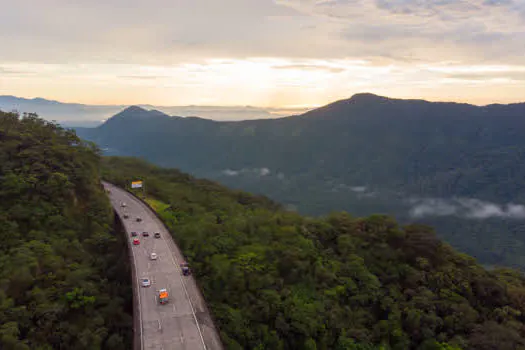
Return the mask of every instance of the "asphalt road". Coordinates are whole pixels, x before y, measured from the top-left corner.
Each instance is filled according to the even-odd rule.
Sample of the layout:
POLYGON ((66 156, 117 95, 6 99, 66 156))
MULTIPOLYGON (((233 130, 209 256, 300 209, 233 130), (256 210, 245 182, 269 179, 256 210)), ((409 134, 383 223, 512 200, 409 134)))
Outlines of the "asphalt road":
POLYGON ((164 350, 173 349, 206 349, 210 350, 223 349, 219 336, 214 326, 202 296, 192 276, 183 276, 179 264, 184 261, 183 256, 165 227, 150 209, 140 201, 124 190, 107 183, 103 183, 104 187, 110 190, 109 197, 114 208, 122 220, 127 233, 132 258, 134 262, 136 277, 133 288, 139 291, 135 295, 134 301, 138 310, 137 316, 139 318, 141 349, 160 349, 164 350), (169 302, 163 305, 159 304, 157 291, 162 288, 167 288, 169 295, 169 302), (132 245, 131 231, 136 231, 140 240, 140 245, 132 245), (140 280, 147 276, 151 281, 151 287, 142 287, 140 280), (150 255, 154 251, 158 256, 158 260, 151 260, 150 255), (153 236, 155 232, 160 232, 161 238, 157 239, 153 236), (144 231, 150 233, 149 237, 141 236, 144 231), (137 217, 142 218, 142 222, 136 222, 137 217), (124 220, 124 214, 128 214, 129 218, 124 220), (126 207, 121 206, 122 202, 126 203, 126 207))

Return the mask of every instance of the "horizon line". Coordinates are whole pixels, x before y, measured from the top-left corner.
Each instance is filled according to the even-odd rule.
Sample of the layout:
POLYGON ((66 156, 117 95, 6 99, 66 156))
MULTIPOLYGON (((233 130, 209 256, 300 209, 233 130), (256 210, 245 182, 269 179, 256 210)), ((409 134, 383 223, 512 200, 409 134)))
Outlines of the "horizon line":
POLYGON ((157 108, 190 107, 209 107, 232 108, 246 108, 267 109, 276 110, 280 109, 289 110, 310 110, 315 109, 340 101, 348 100, 357 95, 370 95, 393 100, 402 100, 423 101, 433 103, 451 103, 464 104, 482 107, 493 105, 508 105, 525 103, 525 99, 513 102, 502 103, 498 102, 494 102, 482 104, 467 102, 460 100, 435 100, 413 97, 408 98, 404 97, 392 97, 380 94, 369 92, 358 92, 349 97, 332 100, 323 104, 303 105, 276 106, 240 105, 201 105, 197 104, 175 105, 157 105, 149 103, 114 104, 109 104, 72 102, 61 100, 57 100, 38 96, 36 97, 24 97, 6 94, 4 95, 0 95, 0 98, 4 97, 8 97, 26 100, 28 101, 39 100, 63 104, 77 105, 99 107, 114 107, 127 108, 133 106, 149 106, 157 108))

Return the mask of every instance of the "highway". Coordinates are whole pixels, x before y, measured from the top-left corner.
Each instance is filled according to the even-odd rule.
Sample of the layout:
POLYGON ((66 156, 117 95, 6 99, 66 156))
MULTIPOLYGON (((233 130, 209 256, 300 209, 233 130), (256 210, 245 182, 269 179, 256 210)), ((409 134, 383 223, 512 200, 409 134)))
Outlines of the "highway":
POLYGON ((179 263, 185 260, 182 254, 163 224, 147 206, 128 192, 109 183, 103 182, 105 189, 110 190, 109 197, 113 207, 123 223, 126 231, 132 264, 136 278, 132 281, 134 290, 134 308, 138 308, 135 314, 135 332, 141 334, 136 338, 134 348, 142 350, 157 349, 161 350, 178 349, 205 349, 210 350, 223 349, 218 333, 215 328, 203 298, 192 276, 183 276, 179 263), (163 305, 159 303, 157 290, 165 287, 169 293, 169 302, 163 305), (140 241, 140 245, 133 245, 131 235, 132 231, 137 232, 137 237, 140 241), (151 282, 151 287, 142 287, 141 279, 145 277, 149 278, 151 282), (158 256, 158 260, 151 260, 150 255, 154 251, 158 256), (161 238, 154 238, 154 232, 160 232, 161 238), (141 236, 144 231, 149 232, 149 237, 141 236), (141 223, 136 221, 137 217, 143 218, 141 223), (125 207, 120 206, 122 202, 126 203, 125 207), (124 214, 130 215, 126 220, 124 214))

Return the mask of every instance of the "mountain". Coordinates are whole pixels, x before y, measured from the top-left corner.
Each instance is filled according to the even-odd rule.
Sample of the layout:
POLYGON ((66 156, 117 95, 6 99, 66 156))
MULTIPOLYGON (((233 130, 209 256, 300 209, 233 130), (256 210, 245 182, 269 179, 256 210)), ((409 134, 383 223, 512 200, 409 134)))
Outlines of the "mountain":
MULTIPOLYGON (((124 105, 91 105, 72 103, 66 103, 40 98, 28 99, 12 96, 0 96, 0 110, 9 112, 15 110, 21 112, 36 113, 41 117, 49 121, 54 120, 67 127, 94 127, 99 125, 107 119, 119 111, 127 107, 124 105)), ((261 108, 246 106, 163 106, 141 105, 140 106, 147 109, 156 109, 164 111, 166 113, 188 116, 198 115, 207 117, 212 119, 227 120, 242 120, 249 119, 274 118, 284 115, 288 115, 297 112, 305 112, 304 108, 298 109, 288 108, 261 108)))
POLYGON ((146 187, 146 199, 168 226, 184 252, 217 323, 226 349, 244 349, 395 350, 513 350, 525 347, 524 317, 525 279, 521 273, 508 269, 484 270, 472 257, 459 253, 438 239, 430 228, 419 225, 401 226, 391 218, 377 215, 358 219, 346 213, 337 213, 321 218, 309 218, 284 210, 267 199, 228 189, 210 181, 195 178, 176 169, 159 168, 133 158, 103 157, 102 177, 142 196, 142 189, 130 189, 131 179, 142 179, 146 187))
POLYGON ((100 125, 103 121, 126 107, 124 106, 106 106, 88 105, 72 103, 63 103, 56 101, 40 98, 28 99, 11 96, 0 96, 0 110, 9 112, 14 111, 32 113, 36 113, 41 117, 49 121, 54 120, 64 125, 71 127, 76 127, 80 126, 89 127, 94 127, 100 125))
POLYGON ((198 118, 180 118, 134 108, 123 111, 97 128, 80 130, 78 135, 95 142, 107 150, 107 154, 139 156, 161 166, 176 167, 201 177, 211 178, 229 186, 266 195, 305 214, 317 215, 336 210, 346 210, 357 215, 380 213, 392 214, 404 222, 414 221, 432 224, 449 243, 489 264, 502 264, 525 267, 522 248, 525 243, 525 189, 522 184, 525 175, 525 104, 476 106, 465 104, 393 99, 369 94, 359 94, 300 115, 280 119, 233 122, 220 122, 198 118))

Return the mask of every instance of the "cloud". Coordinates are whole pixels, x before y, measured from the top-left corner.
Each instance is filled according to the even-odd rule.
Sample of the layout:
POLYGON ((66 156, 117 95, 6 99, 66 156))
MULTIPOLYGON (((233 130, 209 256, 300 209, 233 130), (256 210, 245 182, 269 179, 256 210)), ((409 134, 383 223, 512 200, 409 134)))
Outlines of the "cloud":
POLYGON ((250 175, 254 175, 262 177, 265 176, 269 175, 271 173, 270 169, 264 167, 262 168, 244 168, 240 170, 236 170, 228 169, 222 171, 222 174, 229 176, 250 175))
POLYGON ((495 1, 489 2, 481 0, 440 0, 432 1, 410 0, 381 0, 369 1, 365 0, 343 1, 310 1, 288 0, 281 3, 305 12, 311 16, 328 19, 333 33, 339 32, 342 39, 350 44, 344 47, 349 57, 383 58, 392 56, 396 61, 403 60, 433 62, 447 58, 467 62, 495 62, 518 63, 525 53, 525 48, 515 43, 525 40, 525 18, 524 13, 525 3, 502 1, 497 7, 495 1))
POLYGON ((133 79, 146 80, 155 80, 163 78, 165 78, 166 77, 158 76, 143 76, 135 75, 131 75, 129 76, 120 76, 117 78, 124 79, 130 79, 135 80, 133 79))
MULTIPOLYGON (((440 101, 447 100, 480 104, 520 102, 525 94, 525 84, 521 78, 525 69, 525 64, 519 65, 468 65, 450 61, 412 64, 394 63, 393 59, 369 61, 350 59, 312 59, 254 58, 241 60, 216 58, 198 63, 183 63, 171 66, 120 64, 68 64, 20 63, 0 64, 3 69, 19 72, 32 72, 30 77, 14 74, 2 75, 0 82, 0 94, 45 98, 63 101, 90 104, 178 106, 196 105, 205 106, 261 106, 259 111, 253 111, 248 119, 297 114, 339 99, 347 98, 358 92, 368 92, 399 98, 421 98, 440 101), (305 65, 315 67, 337 67, 345 70, 335 74, 326 69, 279 69, 274 67, 297 67, 305 65), (475 79, 462 74, 474 74, 479 76, 475 79)), ((245 117, 224 111, 218 118, 226 120, 237 120, 245 117)), ((173 114, 184 113, 200 113, 198 107, 191 111, 187 108, 183 110, 166 111, 173 114)), ((214 117, 209 110, 204 117, 214 117)))
POLYGON ((511 0, 484 0, 483 3, 484 5, 491 6, 506 6, 513 5, 515 1, 511 0))
POLYGON ((525 81, 525 72, 521 71, 511 71, 507 72, 496 72, 474 73, 458 73, 445 75, 447 79, 452 79, 464 81, 482 81, 486 82, 490 80, 500 80, 513 81, 520 82, 525 81))
POLYGON ((364 186, 353 186, 355 187, 350 187, 350 189, 354 192, 360 193, 365 192, 367 188, 364 186))
MULTIPOLYGON (((491 51, 490 45, 505 46, 509 49, 513 47, 506 37, 503 44, 478 41, 480 35, 489 38, 496 34, 514 33, 523 39, 524 19, 521 15, 525 6, 522 2, 487 0, 438 0, 432 1, 410 0, 347 0, 343 1, 297 0, 226 0, 219 2, 212 0, 189 1, 175 0, 130 1, 118 0, 108 2, 99 0, 85 1, 48 0, 39 2, 20 0, 7 3, 0 20, 0 45, 11 49, 3 51, 2 59, 9 61, 60 63, 106 63, 163 64, 190 62, 217 57, 233 58, 256 57, 319 58, 367 58, 392 55, 392 49, 401 44, 393 56, 398 56, 407 49, 404 40, 411 44, 418 43, 413 49, 429 60, 442 59, 442 55, 434 55, 438 50, 444 54, 457 50, 467 55, 469 49, 465 43, 452 44, 459 38, 471 35, 473 27, 478 36, 471 36, 469 44, 491 51), (374 48, 369 39, 378 37, 379 31, 392 43, 387 47, 374 48), (345 43, 355 30, 364 36, 352 41, 352 46, 345 43), (426 56, 423 49, 432 49, 426 56)), ((524 52, 513 48, 513 56, 524 52)))
POLYGON ((304 64, 297 64, 293 65, 289 65, 275 66, 272 68, 277 69, 281 69, 302 70, 321 70, 330 72, 335 73, 339 73, 345 71, 345 68, 341 67, 332 67, 328 66, 318 65, 310 64, 312 65, 304 64))
POLYGON ((239 175, 239 171, 232 170, 228 169, 222 171, 223 174, 229 176, 235 176, 239 175))
POLYGON ((260 176, 265 176, 270 174, 270 170, 267 168, 261 168, 259 169, 258 169, 260 176))
POLYGON ((462 0, 435 0, 431 1, 409 0, 375 0, 376 6, 380 9, 396 14, 407 15, 414 15, 422 17, 436 17, 448 21, 455 19, 466 19, 471 13, 483 14, 486 9, 486 5, 493 6, 496 1, 462 0))
POLYGON ((438 199, 425 199, 421 200, 410 209, 410 216, 418 218, 428 216, 448 216, 457 214, 458 209, 456 205, 453 204, 449 201, 438 199))
POLYGON ((346 192, 346 193, 350 192, 358 198, 367 198, 376 197, 380 194, 378 192, 370 190, 367 186, 360 185, 356 186, 348 185, 343 183, 339 183, 331 181, 327 181, 327 185, 329 186, 329 191, 334 192, 346 192))
POLYGON ((409 215, 414 218, 419 218, 431 216, 455 216, 473 219, 504 218, 525 220, 525 205, 510 203, 503 205, 480 200, 479 199, 465 198, 444 199, 438 198, 420 198, 408 200, 412 207, 409 212, 409 215))
POLYGON ((124 62, 145 64, 178 62, 229 55, 236 57, 273 55, 278 50, 296 50, 299 42, 292 37, 302 31, 301 25, 313 25, 309 20, 292 9, 267 0, 229 0, 218 2, 211 0, 190 1, 176 0, 131 1, 117 0, 109 2, 99 0, 85 1, 50 0, 39 2, 20 0, 9 4, 2 13, 10 15, 0 16, 0 43, 11 49, 3 53, 3 60, 36 61, 51 63, 80 62, 109 62, 120 63, 124 62))
POLYGON ((5 68, 0 66, 0 75, 11 76, 24 76, 35 75, 35 73, 30 71, 18 70, 11 69, 9 68, 5 68))
POLYGON ((486 66, 492 64, 507 66, 524 66, 525 45, 525 2, 504 0, 273 0, 207 0, 191 1, 177 0, 127 1, 77 0, 50 0, 40 1, 20 0, 7 2, 0 13, 0 47, 10 49, 2 51, 0 93, 42 97, 86 103, 110 104, 248 104, 261 106, 320 105, 364 91, 395 97, 413 97, 442 100, 447 99, 492 102, 514 101, 525 94, 525 84, 515 86, 519 78, 499 82, 486 79, 490 86, 471 88, 475 79, 447 78, 425 68, 446 62, 466 66, 486 66))

